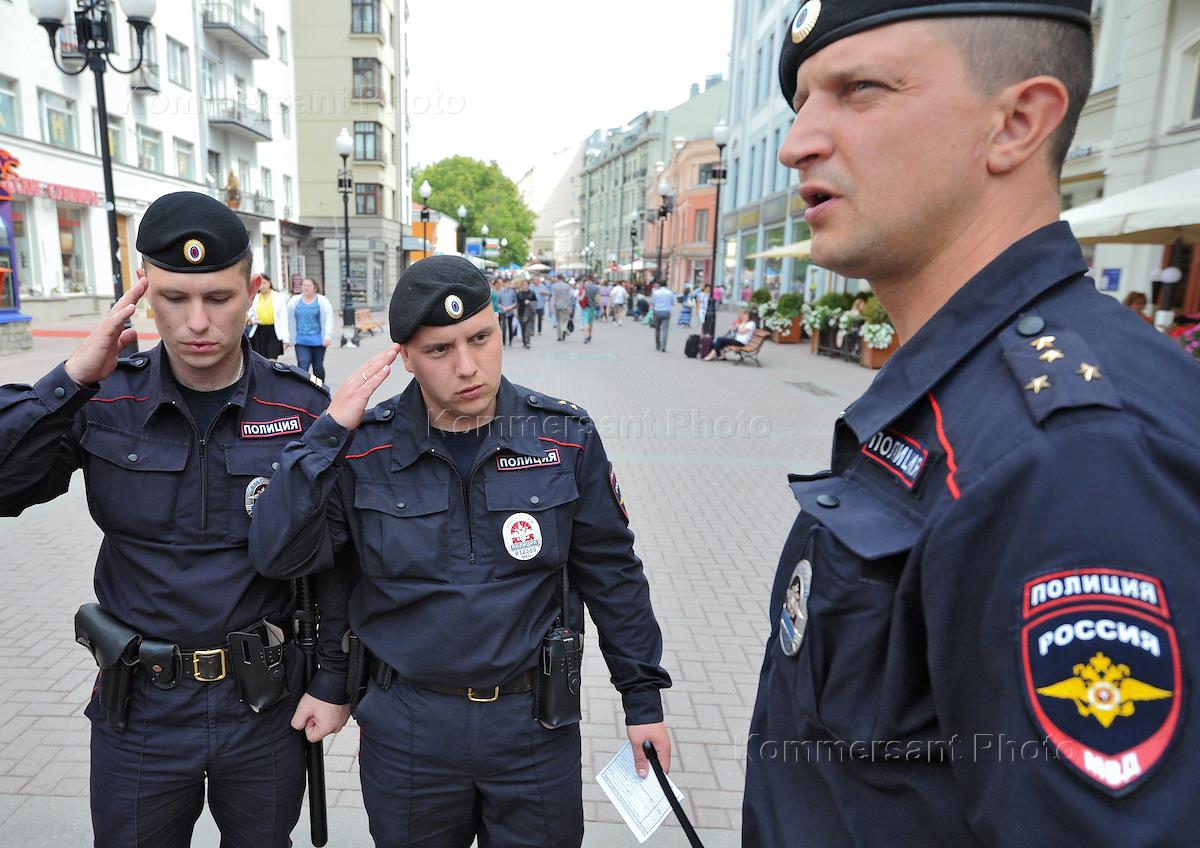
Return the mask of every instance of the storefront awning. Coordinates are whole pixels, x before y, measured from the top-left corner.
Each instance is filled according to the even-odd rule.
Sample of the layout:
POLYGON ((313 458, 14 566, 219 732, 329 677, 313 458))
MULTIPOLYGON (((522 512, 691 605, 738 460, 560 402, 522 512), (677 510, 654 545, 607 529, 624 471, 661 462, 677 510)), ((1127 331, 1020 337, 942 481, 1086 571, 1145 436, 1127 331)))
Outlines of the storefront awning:
POLYGON ((1173 244, 1177 239, 1189 244, 1200 244, 1200 167, 1177 175, 1109 196, 1064 212, 1060 218, 1069 223, 1077 239, 1082 243, 1173 244))
POLYGON ((752 254, 745 258, 750 259, 759 258, 772 259, 792 258, 807 259, 811 254, 811 239, 773 248, 752 254))

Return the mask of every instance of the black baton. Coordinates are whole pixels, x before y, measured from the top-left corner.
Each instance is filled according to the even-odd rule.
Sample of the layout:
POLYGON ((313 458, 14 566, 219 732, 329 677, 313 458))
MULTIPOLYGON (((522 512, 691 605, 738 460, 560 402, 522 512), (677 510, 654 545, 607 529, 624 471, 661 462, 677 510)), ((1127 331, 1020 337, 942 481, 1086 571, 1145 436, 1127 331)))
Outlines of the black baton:
MULTIPOLYGON (((317 628, 319 613, 309 577, 303 577, 296 580, 296 638, 305 660, 304 679, 306 690, 317 672, 317 628)), ((306 743, 306 760, 310 815, 311 844, 319 848, 326 844, 328 836, 323 755, 323 742, 306 743)))
POLYGON ((643 744, 643 751, 648 759, 665 796, 687 837, 692 848, 703 848, 703 844, 700 840, 668 781, 667 777, 658 758, 657 752, 651 740, 645 740, 643 744))

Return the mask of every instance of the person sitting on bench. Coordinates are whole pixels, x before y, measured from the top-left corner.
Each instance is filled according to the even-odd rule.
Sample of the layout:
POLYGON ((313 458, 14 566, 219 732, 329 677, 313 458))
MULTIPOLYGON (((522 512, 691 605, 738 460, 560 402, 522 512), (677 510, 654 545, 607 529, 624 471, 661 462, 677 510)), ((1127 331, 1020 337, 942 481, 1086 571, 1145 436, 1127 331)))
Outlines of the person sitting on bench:
POLYGON ((734 322, 730 335, 723 336, 714 340, 712 348, 708 355, 704 357, 704 361, 711 361, 718 358, 724 359, 723 348, 730 346, 741 346, 750 342, 756 329, 756 323, 752 320, 748 311, 743 310, 738 313, 738 320, 734 322))

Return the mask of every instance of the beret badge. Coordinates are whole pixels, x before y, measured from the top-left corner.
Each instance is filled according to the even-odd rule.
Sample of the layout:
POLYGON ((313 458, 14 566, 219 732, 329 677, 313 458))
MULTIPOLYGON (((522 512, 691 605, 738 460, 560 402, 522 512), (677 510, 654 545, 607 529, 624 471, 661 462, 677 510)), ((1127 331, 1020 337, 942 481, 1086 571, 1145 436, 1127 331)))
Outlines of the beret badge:
POLYGON ((456 320, 461 319, 464 313, 464 304, 461 298, 457 295, 452 294, 447 296, 444 302, 445 310, 450 317, 456 320))
POLYGON ((800 9, 793 20, 791 27, 791 39, 793 43, 800 44, 809 36, 817 24, 822 8, 822 0, 809 0, 800 9))
POLYGON ((183 249, 184 256, 187 261, 194 265, 198 265, 204 260, 205 254, 205 248, 202 242, 196 239, 190 239, 185 242, 183 249))

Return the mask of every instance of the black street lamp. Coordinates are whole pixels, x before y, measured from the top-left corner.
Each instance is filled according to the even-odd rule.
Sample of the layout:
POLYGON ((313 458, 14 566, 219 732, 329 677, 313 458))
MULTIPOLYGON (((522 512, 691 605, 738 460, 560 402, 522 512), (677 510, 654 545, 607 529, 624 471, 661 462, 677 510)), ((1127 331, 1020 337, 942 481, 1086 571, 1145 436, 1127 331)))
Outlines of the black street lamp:
POLYGON ((715 338, 716 317, 715 308, 717 302, 715 298, 719 235, 721 216, 721 186, 725 180, 726 174, 723 164, 723 151, 728 142, 730 131, 723 119, 713 129, 713 138, 718 150, 718 162, 712 171, 711 180, 716 187, 713 218, 712 255, 710 271, 710 280, 709 302, 706 306, 704 325, 702 332, 715 338))
POLYGON ((466 256, 466 248, 467 228, 466 219, 468 211, 464 204, 460 204, 456 210, 458 215, 459 222, 458 235, 458 250, 461 255, 466 256))
MULTIPOLYGON (((90 69, 94 74, 101 155, 113 278, 114 302, 123 295, 122 271, 119 245, 105 89, 103 80, 106 68, 120 74, 132 74, 141 67, 145 58, 144 37, 156 9, 156 0, 122 0, 121 5, 130 25, 136 31, 137 55, 135 65, 125 70, 112 65, 110 57, 114 50, 113 25, 110 0, 77 0, 74 15, 78 55, 85 61, 77 70, 68 70, 61 62, 56 50, 56 37, 69 10, 69 0, 30 0, 30 11, 48 34, 53 61, 58 69, 69 76, 76 76, 90 69)), ((138 351, 136 336, 122 352, 125 356, 138 351)), ((126 318, 125 328, 132 327, 132 321, 126 318)))
POLYGON ((422 199, 422 208, 420 214, 424 241, 423 252, 423 258, 427 257, 429 252, 428 241, 428 229, 430 218, 429 210, 427 205, 428 200, 432 193, 432 188, 428 181, 424 180, 419 188, 419 194, 422 199))
POLYGON ((349 218, 348 210, 350 197, 354 190, 351 168, 348 163, 349 156, 354 152, 354 140, 343 126, 336 140, 335 145, 337 153, 342 158, 342 167, 338 174, 338 190, 343 200, 344 256, 342 291, 343 297, 343 322, 341 347, 358 347, 358 339, 350 275, 349 218))
POLYGON ((665 284, 666 280, 662 273, 662 263, 663 241, 665 221, 672 211, 672 198, 673 190, 667 180, 661 179, 658 187, 661 200, 657 213, 659 227, 658 234, 657 259, 655 273, 655 280, 661 284, 665 284))

